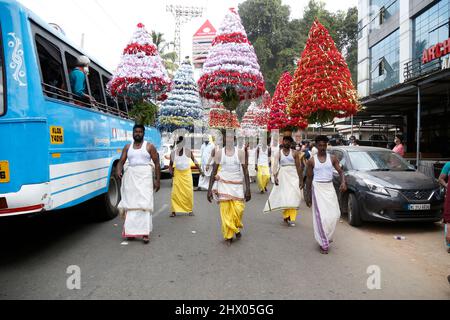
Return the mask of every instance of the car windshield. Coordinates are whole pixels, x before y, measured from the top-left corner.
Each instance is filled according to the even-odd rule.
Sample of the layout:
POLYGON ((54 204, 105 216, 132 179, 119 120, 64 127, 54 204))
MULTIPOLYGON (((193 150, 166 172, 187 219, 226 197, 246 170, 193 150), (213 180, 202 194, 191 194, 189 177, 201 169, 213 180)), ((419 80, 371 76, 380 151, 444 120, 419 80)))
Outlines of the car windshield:
POLYGON ((354 151, 349 152, 349 156, 352 166, 355 170, 362 171, 407 171, 411 170, 411 168, 406 161, 396 154, 390 151, 354 151))

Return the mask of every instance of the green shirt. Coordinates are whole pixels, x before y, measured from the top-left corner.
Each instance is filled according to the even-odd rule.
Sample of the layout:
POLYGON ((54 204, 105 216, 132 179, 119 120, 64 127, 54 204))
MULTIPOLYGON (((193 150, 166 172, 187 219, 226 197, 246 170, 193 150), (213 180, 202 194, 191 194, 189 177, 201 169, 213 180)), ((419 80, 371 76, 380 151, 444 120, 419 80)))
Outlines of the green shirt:
POLYGON ((447 162, 443 168, 442 173, 441 171, 441 175, 449 176, 450 174, 450 162, 447 162))

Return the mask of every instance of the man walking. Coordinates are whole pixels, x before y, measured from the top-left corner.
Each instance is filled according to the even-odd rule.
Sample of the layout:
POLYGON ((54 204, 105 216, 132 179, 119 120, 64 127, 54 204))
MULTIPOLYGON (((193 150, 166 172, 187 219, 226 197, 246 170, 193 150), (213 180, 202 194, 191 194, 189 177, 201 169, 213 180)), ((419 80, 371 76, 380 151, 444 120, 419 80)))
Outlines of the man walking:
POLYGON ((319 245, 321 254, 328 254, 329 249, 332 242, 336 226, 340 218, 341 213, 336 192, 333 183, 333 168, 339 173, 341 180, 340 192, 346 192, 347 188, 344 173, 340 166, 337 158, 333 155, 327 154, 327 144, 330 140, 325 136, 320 135, 315 140, 318 151, 308 162, 307 166, 306 199, 306 203, 308 207, 312 206, 313 214, 313 222, 315 238, 319 245))
POLYGON ((301 189, 303 189, 303 169, 301 165, 301 159, 300 152, 292 149, 294 146, 294 140, 289 136, 285 136, 283 140, 282 148, 275 157, 274 170, 275 184, 268 200, 264 208, 264 212, 283 211, 284 222, 290 227, 295 227, 295 223, 301 201, 301 189))
POLYGON ((240 150, 234 146, 234 137, 231 132, 227 132, 225 139, 225 147, 216 149, 214 153, 214 161, 212 176, 215 179, 211 179, 208 191, 207 199, 211 203, 213 198, 217 200, 220 206, 220 210, 222 225, 222 234, 228 246, 232 245, 233 237, 240 240, 243 226, 242 221, 245 207, 245 203, 251 200, 250 184, 247 163, 248 159, 248 155, 245 148, 240 150))
POLYGON ((134 142, 125 146, 120 159, 116 168, 116 175, 122 178, 121 193, 121 200, 118 206, 119 211, 125 216, 125 221, 122 236, 130 240, 136 238, 142 238, 146 245, 150 240, 150 234, 153 228, 152 219, 152 215, 154 207, 153 196, 153 191, 158 192, 160 188, 160 165, 158 152, 153 145, 144 141, 145 131, 145 127, 141 125, 135 125, 133 129, 133 136, 134 142), (128 159, 128 165, 123 174, 124 164, 128 159), (156 178, 153 177, 153 167, 154 169, 156 178))
POLYGON ((268 192, 267 188, 271 177, 270 170, 270 165, 269 160, 271 157, 271 148, 268 147, 267 142, 264 137, 260 140, 262 140, 256 151, 256 165, 255 167, 257 171, 257 180, 259 189, 261 194, 268 192))
POLYGON ((211 157, 212 151, 214 148, 214 144, 209 141, 209 138, 206 134, 203 138, 203 143, 201 149, 201 168, 204 174, 204 175, 199 177, 199 181, 197 191, 201 191, 203 190, 207 191, 209 186, 211 171, 210 161, 212 161, 211 157))

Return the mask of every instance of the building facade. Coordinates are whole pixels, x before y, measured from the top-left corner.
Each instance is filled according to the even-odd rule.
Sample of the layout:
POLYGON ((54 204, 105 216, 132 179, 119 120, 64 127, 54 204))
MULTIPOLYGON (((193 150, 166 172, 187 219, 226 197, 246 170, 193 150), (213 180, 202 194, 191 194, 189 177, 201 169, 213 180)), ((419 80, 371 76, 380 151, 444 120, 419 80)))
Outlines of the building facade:
POLYGON ((367 118, 385 116, 386 119, 402 117, 403 121, 402 129, 408 152, 415 153, 419 142, 419 151, 424 158, 450 158, 450 129, 449 124, 450 94, 450 35, 449 31, 450 11, 450 0, 359 0, 358 69, 358 90, 364 109, 361 115, 367 118))

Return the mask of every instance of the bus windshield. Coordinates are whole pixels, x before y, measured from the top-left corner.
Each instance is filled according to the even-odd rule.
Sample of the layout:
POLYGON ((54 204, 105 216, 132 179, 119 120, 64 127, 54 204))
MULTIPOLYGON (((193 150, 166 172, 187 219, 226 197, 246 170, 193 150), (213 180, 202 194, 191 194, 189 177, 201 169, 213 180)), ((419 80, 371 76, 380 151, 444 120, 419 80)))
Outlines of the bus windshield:
POLYGON ((2 39, 1 26, 0 29, 0 116, 4 115, 5 111, 5 97, 6 97, 5 93, 6 83, 5 85, 4 71, 5 71, 4 67, 3 48, 2 39))

